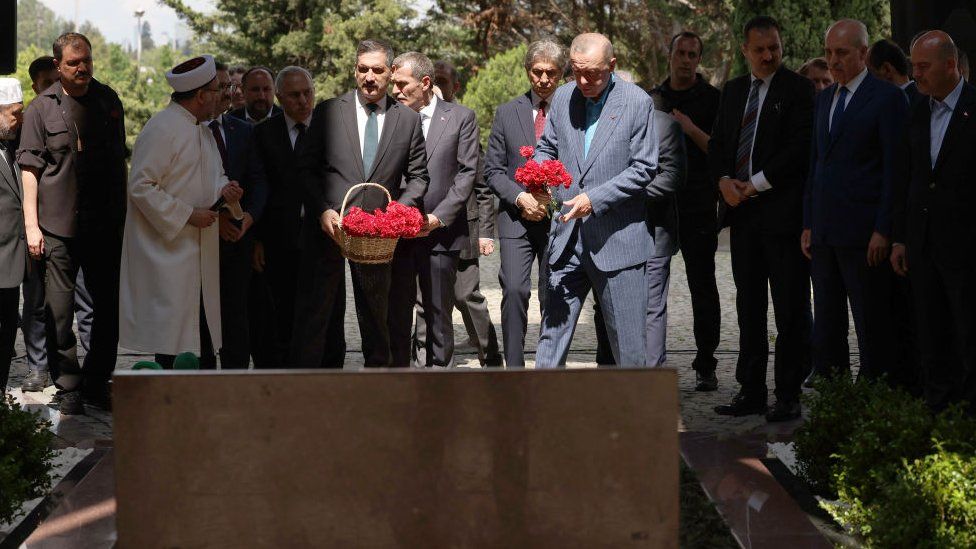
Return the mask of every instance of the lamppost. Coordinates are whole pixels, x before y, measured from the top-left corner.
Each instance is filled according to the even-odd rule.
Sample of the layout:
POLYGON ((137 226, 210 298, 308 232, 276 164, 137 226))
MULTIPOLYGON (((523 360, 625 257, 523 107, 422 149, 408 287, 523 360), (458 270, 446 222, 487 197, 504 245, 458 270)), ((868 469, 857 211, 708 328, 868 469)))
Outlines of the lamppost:
POLYGON ((137 20, 137 35, 136 39, 137 55, 137 66, 141 68, 142 38, 143 30, 141 22, 145 12, 144 8, 133 12, 137 20))

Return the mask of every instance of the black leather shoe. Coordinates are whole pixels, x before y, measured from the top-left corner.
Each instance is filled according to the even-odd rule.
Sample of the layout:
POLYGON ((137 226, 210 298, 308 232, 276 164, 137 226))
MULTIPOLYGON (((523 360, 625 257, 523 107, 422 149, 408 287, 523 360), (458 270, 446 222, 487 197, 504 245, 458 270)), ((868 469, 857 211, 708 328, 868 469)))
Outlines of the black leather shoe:
POLYGON ((787 401, 777 400, 766 415, 767 421, 771 423, 788 421, 796 419, 801 416, 801 407, 799 402, 795 400, 787 401))
POLYGON ((696 372, 696 385, 695 390, 699 392, 707 392, 716 391, 718 387, 718 381, 714 371, 705 373, 696 372))
POLYGON ((62 415, 85 415, 85 412, 81 392, 77 391, 64 392, 61 397, 59 405, 59 410, 62 415))
POLYGON ((111 389, 109 383, 92 388, 87 388, 83 389, 82 394, 83 402, 88 405, 106 411, 112 411, 112 406, 111 389))
POLYGON ((40 372, 36 370, 31 370, 28 374, 23 383, 20 389, 24 392, 39 392, 44 390, 47 386, 51 385, 49 373, 45 372, 40 372))
POLYGON ((749 397, 740 392, 732 400, 730 404, 717 406, 714 409, 717 414, 739 417, 749 415, 762 415, 768 412, 767 402, 765 398, 755 397, 749 397))

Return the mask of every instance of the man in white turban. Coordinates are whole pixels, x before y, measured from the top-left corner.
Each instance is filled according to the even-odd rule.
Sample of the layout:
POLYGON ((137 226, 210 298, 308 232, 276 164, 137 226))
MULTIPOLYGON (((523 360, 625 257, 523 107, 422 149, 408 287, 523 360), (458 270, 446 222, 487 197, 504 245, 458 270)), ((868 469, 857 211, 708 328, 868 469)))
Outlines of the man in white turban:
POLYGON ((128 183, 128 212, 125 226, 122 263, 120 303, 120 346, 155 354, 157 363, 170 368, 176 354, 189 351, 201 356, 201 368, 212 368, 216 366, 215 352, 221 345, 217 206, 220 201, 236 207, 243 193, 237 182, 229 181, 224 173, 218 147, 207 126, 199 124, 211 117, 220 95, 214 59, 206 55, 188 60, 165 74, 173 91, 171 104, 150 119, 135 143, 128 183))

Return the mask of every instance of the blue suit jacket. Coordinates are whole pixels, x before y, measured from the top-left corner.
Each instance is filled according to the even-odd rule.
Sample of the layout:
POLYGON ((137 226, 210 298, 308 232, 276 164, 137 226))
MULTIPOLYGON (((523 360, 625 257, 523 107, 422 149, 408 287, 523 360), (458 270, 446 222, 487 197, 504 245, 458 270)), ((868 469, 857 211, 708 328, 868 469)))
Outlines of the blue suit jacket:
POLYGON ((250 123, 226 114, 221 116, 228 158, 227 175, 229 179, 238 181, 244 191, 244 195, 242 199, 242 208, 251 215, 255 222, 260 219, 267 201, 268 193, 268 188, 266 175, 260 155, 254 150, 253 127, 250 123))
MULTIPOLYGON (((535 160, 559 159, 574 179, 569 189, 559 188, 555 193, 557 200, 564 201, 585 192, 592 203, 593 213, 585 218, 569 223, 560 222, 558 211, 553 217, 549 243, 549 264, 555 264, 563 255, 575 223, 579 223, 584 252, 588 254, 598 269, 609 272, 645 263, 651 254, 654 243, 652 233, 647 221, 647 199, 667 196, 671 190, 657 192, 653 186, 658 167, 658 144, 655 132, 652 100, 646 92, 631 83, 615 81, 610 89, 587 155, 584 159, 585 99, 574 83, 565 84, 555 92, 543 134, 536 147, 535 160)), ((563 207, 563 213, 568 212, 570 207, 563 207)))
POLYGON ((815 124, 809 176, 804 195, 804 228, 812 230, 812 243, 844 247, 866 247, 874 231, 890 237, 892 228, 892 205, 900 137, 907 121, 908 105, 905 94, 898 87, 878 79, 868 73, 850 100, 833 134, 828 131, 831 104, 838 84, 828 88, 816 98, 815 124))

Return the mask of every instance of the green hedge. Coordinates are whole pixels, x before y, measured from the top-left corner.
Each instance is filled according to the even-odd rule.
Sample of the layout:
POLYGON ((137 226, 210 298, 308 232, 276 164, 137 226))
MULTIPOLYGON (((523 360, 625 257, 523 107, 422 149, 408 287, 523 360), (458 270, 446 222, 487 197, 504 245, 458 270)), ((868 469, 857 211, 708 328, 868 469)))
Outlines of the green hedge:
POLYGON ((976 547, 976 420, 964 415, 959 406, 933 416, 922 401, 881 381, 853 383, 845 378, 819 383, 817 393, 809 395, 810 419, 796 434, 796 451, 800 474, 816 493, 838 500, 823 504, 829 513, 862 539, 867 547, 976 547))
POLYGON ((0 395, 0 522, 10 522, 24 502, 45 495, 50 487, 50 474, 54 452, 52 448, 54 436, 48 428, 48 424, 36 415, 25 410, 9 396, 0 395))

